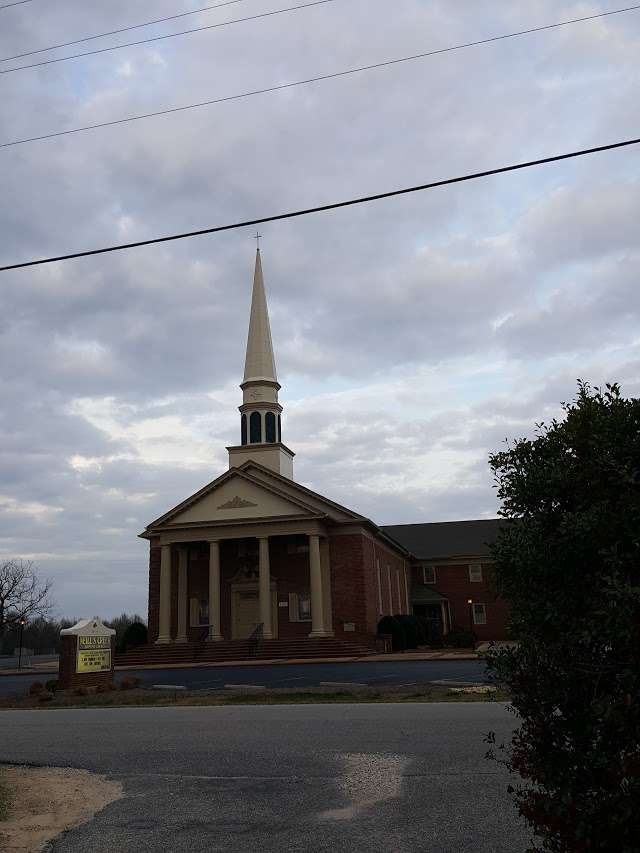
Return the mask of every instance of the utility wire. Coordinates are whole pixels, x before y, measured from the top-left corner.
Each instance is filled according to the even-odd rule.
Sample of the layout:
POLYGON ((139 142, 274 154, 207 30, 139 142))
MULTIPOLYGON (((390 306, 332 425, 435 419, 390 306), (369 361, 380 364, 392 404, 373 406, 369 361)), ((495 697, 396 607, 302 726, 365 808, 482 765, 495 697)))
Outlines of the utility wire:
POLYGON ((239 222, 139 241, 12 264, 0 267, 0 272, 27 267, 118 251, 242 228, 352 206, 468 181, 499 174, 523 169, 568 159, 639 144, 640 138, 627 140, 600 146, 547 157, 414 186, 295 211, 267 216, 239 222))
POLYGON ((8 8, 14 6, 21 5, 25 3, 32 2, 32 0, 14 0, 14 2, 11 2, 0 6, 0 10, 8 8))
POLYGON ((40 67, 66 61, 123 49, 128 47, 141 45, 213 29, 269 17, 280 14, 308 8, 336 1, 334 0, 314 0, 312 2, 257 14, 237 19, 217 23, 168 34, 161 35, 140 40, 79 53, 67 56, 50 59, 6 69, 0 70, 0 74, 9 74, 17 71, 40 67))
POLYGON ((342 77, 375 69, 425 58, 449 52, 560 27, 592 19, 639 9, 640 4, 634 6, 552 24, 505 34, 462 44, 380 62, 332 73, 217 98, 196 103, 151 112, 40 135, 0 143, 0 149, 100 128, 123 124, 163 115, 175 113, 292 88, 308 84, 342 77))
MULTIPOLYGON (((138 24, 120 28, 118 29, 84 37, 70 41, 53 45, 46 47, 21 53, 8 57, 0 58, 0 62, 13 60, 60 48, 82 43, 104 37, 114 35, 149 26, 204 12, 246 1, 244 0, 226 0, 224 2, 199 8, 194 10, 156 19, 138 24)), ((20 0, 20 2, 31 2, 31 0, 20 0)))

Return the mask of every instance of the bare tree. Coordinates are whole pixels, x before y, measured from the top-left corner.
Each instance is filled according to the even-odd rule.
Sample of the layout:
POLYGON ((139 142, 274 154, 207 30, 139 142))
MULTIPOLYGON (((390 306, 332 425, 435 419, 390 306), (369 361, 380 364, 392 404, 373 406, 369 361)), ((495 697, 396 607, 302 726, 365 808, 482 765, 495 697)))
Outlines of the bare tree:
POLYGON ((40 580, 35 570, 32 562, 13 559, 0 563, 0 638, 8 630, 18 625, 19 621, 24 618, 28 620, 49 615, 54 606, 50 598, 50 592, 52 584, 51 580, 40 580))

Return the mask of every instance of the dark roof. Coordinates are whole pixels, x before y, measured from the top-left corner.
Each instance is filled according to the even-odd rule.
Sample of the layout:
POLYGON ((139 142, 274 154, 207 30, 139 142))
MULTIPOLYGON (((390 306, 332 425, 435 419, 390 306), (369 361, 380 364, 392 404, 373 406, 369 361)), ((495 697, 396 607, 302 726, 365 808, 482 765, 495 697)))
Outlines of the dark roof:
POLYGON ((490 556, 490 550, 487 544, 495 540, 499 528, 507 522, 501 519, 482 519, 478 520, 380 526, 381 530, 402 545, 419 559, 429 559, 464 556, 490 556))
POLYGON ((443 595, 436 590, 428 586, 418 584, 413 586, 411 597, 412 603, 424 603, 441 602, 447 600, 444 595, 443 595))

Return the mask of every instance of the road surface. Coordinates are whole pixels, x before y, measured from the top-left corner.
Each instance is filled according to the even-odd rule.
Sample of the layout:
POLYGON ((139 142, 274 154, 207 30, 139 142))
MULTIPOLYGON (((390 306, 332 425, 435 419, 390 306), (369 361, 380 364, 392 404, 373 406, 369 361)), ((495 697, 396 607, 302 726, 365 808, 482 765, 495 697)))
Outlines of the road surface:
POLYGON ((515 719, 502 703, 399 704, 145 708, 0 711, 1 756, 4 761, 83 767, 122 781, 126 796, 100 812, 93 821, 55 839, 52 853, 147 853, 170 850, 174 853, 285 853, 318 853, 344 851, 356 853, 522 853, 530 839, 505 790, 509 780, 504 769, 484 759, 483 733, 493 728, 499 738, 508 736, 515 719))
MULTIPOLYGON (((362 683, 375 686, 416 686, 439 680, 459 681, 466 683, 481 683, 486 681, 484 662, 479 660, 461 661, 408 661, 371 662, 352 662, 321 664, 260 665, 166 669, 129 670, 116 672, 116 682, 127 676, 139 676, 145 685, 161 684, 182 685, 191 689, 222 689, 227 684, 249 684, 270 687, 302 688, 310 686, 321 686, 321 682, 348 683, 362 683)), ((15 695, 27 693, 30 684, 36 680, 44 681, 56 678, 55 674, 32 674, 26 675, 10 675, 0 676, 0 695, 15 695)))

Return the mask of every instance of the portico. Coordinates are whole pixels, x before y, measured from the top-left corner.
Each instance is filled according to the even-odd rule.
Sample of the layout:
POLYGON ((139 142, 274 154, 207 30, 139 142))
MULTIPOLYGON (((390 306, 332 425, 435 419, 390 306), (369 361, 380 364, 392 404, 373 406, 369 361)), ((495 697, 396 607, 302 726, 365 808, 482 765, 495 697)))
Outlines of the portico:
MULTIPOLYGON (((292 535, 275 524, 271 537, 262 530, 255 536, 226 536, 222 530, 211 539, 211 531, 176 531, 173 537, 164 533, 160 538, 160 566, 157 644, 186 643, 194 633, 193 628, 207 629, 206 642, 245 639, 260 625, 263 639, 276 639, 280 633, 280 622, 285 619, 299 623, 299 612, 289 613, 293 596, 310 597, 310 638, 333 637, 331 603, 331 574, 327 537, 316 530, 293 534, 298 552, 302 536, 306 541, 307 562, 306 571, 301 571, 298 559, 292 575, 291 568, 282 564, 282 548, 275 549, 279 559, 273 574, 270 543, 276 537, 291 545, 292 535), (188 558, 195 548, 201 551, 203 540, 207 546, 206 578, 207 582, 206 614, 208 623, 195 622, 193 602, 196 598, 188 593, 195 587, 189 573, 203 568, 188 558), (287 576, 285 606, 279 606, 278 577, 286 572, 287 576), (237 553, 227 572, 223 572, 221 552, 237 553), (230 610, 226 615, 227 631, 223 628, 222 599, 230 610), (293 584, 300 592, 289 592, 293 584), (228 586, 223 597, 222 583, 228 586), (257 551, 257 561, 250 559, 257 551), (238 551, 246 556, 237 558, 238 551)), ((198 596, 198 606, 204 600, 198 596)))

